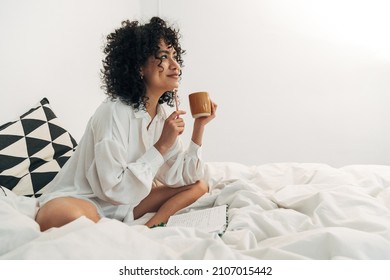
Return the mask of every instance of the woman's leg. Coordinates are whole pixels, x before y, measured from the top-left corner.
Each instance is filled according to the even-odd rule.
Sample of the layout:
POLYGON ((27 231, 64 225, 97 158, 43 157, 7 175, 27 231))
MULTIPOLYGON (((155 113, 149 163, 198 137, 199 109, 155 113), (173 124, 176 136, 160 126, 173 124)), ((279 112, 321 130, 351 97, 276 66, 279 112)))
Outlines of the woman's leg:
POLYGON ((50 228, 55 227, 60 227, 82 216, 85 216, 95 222, 99 221, 100 217, 97 210, 96 206, 90 202, 85 200, 72 197, 59 197, 61 198, 56 198, 48 202, 40 208, 35 219, 40 226, 41 231, 44 231, 50 228))
POLYGON ((153 187, 151 193, 134 208, 133 212, 135 220, 147 213, 156 212, 156 213, 145 225, 150 227, 162 223, 166 223, 171 215, 193 203, 204 194, 209 191, 206 183, 202 181, 197 181, 196 183, 178 188, 172 188, 164 186, 153 187))

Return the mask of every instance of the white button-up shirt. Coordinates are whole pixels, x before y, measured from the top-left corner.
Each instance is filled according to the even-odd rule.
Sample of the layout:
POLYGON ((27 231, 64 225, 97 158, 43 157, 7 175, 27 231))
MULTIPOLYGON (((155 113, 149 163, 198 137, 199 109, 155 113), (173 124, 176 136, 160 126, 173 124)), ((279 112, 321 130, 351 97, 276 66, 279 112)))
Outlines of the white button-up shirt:
POLYGON ((110 204, 115 205, 128 205, 127 209, 131 210, 136 206, 150 193, 153 181, 157 179, 161 183, 170 187, 178 187, 190 184, 202 178, 204 173, 204 165, 200 159, 200 147, 191 141, 188 149, 184 149, 179 137, 163 157, 154 146, 161 135, 165 120, 168 116, 163 105, 158 105, 157 114, 153 120, 147 112, 142 109, 138 111, 118 100, 114 101, 107 99, 98 108, 88 123, 84 134, 75 152, 50 184, 46 188, 49 193, 41 196, 39 200, 42 204, 53 198, 61 196, 80 196, 94 200, 100 205, 110 204))

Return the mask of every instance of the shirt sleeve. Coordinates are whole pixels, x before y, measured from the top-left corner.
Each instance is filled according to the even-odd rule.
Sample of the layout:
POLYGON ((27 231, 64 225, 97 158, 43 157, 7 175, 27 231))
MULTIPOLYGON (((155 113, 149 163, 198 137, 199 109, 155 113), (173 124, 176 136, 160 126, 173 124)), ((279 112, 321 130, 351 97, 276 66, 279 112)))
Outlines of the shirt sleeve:
POLYGON ((172 187, 179 187, 190 184, 194 183, 204 177, 204 164, 201 158, 201 147, 192 141, 190 143, 188 148, 185 151, 179 137, 175 144, 167 153, 164 157, 165 162, 159 170, 156 178, 165 185, 172 187))
POLYGON ((87 178, 95 194, 100 198, 114 204, 130 204, 137 205, 143 198, 147 196, 151 188, 153 180, 158 170, 164 161, 160 153, 153 147, 146 151, 139 159, 134 162, 127 162, 125 157, 126 151, 115 141, 108 139, 104 139, 95 145, 95 158, 87 173, 87 178))

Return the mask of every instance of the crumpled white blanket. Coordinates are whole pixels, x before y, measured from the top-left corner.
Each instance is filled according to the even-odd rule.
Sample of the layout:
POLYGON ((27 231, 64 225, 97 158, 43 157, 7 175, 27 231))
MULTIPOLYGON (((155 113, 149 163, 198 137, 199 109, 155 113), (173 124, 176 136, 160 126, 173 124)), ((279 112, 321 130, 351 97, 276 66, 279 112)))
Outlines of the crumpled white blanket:
POLYGON ((390 166, 359 165, 334 168, 324 164, 315 164, 281 163, 256 166, 247 166, 236 163, 207 163, 207 177, 211 187, 210 192, 193 204, 180 212, 195 210, 225 204, 229 205, 228 215, 229 223, 227 230, 223 236, 203 232, 197 229, 176 227, 160 227, 149 229, 141 224, 148 219, 147 215, 134 222, 126 224, 115 220, 103 219, 96 224, 83 217, 63 227, 54 229, 41 233, 38 226, 33 219, 36 210, 35 199, 18 197, 9 192, 7 197, 0 196, 0 259, 262 259, 390 259, 390 166))

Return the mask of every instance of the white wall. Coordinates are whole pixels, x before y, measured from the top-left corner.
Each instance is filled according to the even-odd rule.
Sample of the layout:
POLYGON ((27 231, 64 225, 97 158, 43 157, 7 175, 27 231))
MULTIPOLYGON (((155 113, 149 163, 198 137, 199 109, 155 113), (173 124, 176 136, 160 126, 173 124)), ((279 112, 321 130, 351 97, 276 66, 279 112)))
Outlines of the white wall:
POLYGON ((209 128, 204 155, 210 160, 237 161, 252 164, 286 161, 311 162, 322 162, 337 166, 359 163, 390 164, 390 109, 390 40, 389 36, 390 18, 390 4, 385 1, 338 1, 286 0, 199 1, 161 0, 161 15, 177 22, 183 32, 183 45, 188 51, 181 90, 184 94, 196 90, 209 90, 219 106, 218 120, 209 128))
MULTIPOLYGON (((145 19, 158 14, 179 26, 183 36, 182 45, 186 49, 184 74, 180 90, 182 108, 188 108, 187 95, 191 91, 208 90, 219 106, 217 119, 207 127, 204 149, 204 159, 210 161, 233 161, 249 164, 292 161, 301 162, 320 162, 338 166, 349 164, 390 164, 389 100, 390 84, 390 43, 388 34, 390 5, 381 0, 340 0, 336 1, 286 0, 196 0, 155 0, 113 1, 73 0, 55 1, 1 0, 0 5, 0 103, 0 123, 7 121, 44 96, 48 97, 65 126, 79 139, 88 119, 104 96, 100 89, 99 74, 104 36, 118 26, 123 19, 145 19)), ((183 140, 190 139, 191 118, 187 116, 187 130, 183 140)))
POLYGON ((140 14, 139 1, 117 0, 110 1, 106 0, 0 0, 0 102, 1 106, 0 115, 0 124, 17 116, 45 96, 49 99, 50 103, 65 127, 79 140, 83 133, 86 123, 96 108, 105 97, 100 87, 100 70, 103 57, 102 50, 104 43, 105 36, 119 26, 122 20, 129 18, 137 18, 140 14))

